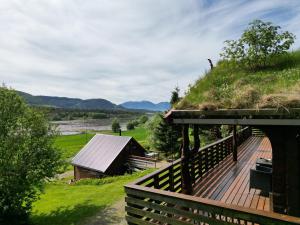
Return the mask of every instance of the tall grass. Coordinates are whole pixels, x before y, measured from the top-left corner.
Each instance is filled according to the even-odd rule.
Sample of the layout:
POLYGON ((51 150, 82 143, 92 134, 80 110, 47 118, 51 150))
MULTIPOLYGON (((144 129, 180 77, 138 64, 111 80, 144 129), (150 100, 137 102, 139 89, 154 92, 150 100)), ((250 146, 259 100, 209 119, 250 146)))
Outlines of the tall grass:
POLYGON ((187 94, 177 106, 177 108, 201 108, 201 105, 209 103, 209 104, 213 104, 220 108, 248 108, 255 107, 260 104, 264 96, 272 94, 288 94, 292 92, 294 93, 299 91, 298 87, 300 83, 300 51, 291 52, 291 53, 276 57, 273 57, 268 67, 255 71, 248 70, 237 64, 230 62, 223 61, 219 62, 215 68, 197 80, 195 84, 188 90, 187 94))

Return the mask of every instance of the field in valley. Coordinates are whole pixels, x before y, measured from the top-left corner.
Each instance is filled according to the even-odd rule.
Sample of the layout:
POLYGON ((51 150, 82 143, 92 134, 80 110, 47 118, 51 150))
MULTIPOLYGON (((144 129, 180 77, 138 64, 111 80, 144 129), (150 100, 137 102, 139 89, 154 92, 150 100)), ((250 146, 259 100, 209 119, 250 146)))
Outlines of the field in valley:
MULTIPOLYGON (((115 177, 106 178, 98 180, 85 180, 71 185, 67 182, 74 177, 66 177, 60 180, 55 180, 46 184, 44 192, 39 200, 34 203, 31 220, 34 225, 64 225, 87 224, 85 221, 89 218, 99 214, 106 216, 97 219, 112 224, 118 224, 116 221, 121 218, 113 218, 116 215, 106 212, 110 206, 119 201, 124 197, 124 193, 123 186, 128 183, 152 171, 152 169, 141 172, 135 173, 131 175, 127 175, 115 177)), ((96 134, 93 133, 86 134, 81 134, 60 136, 56 139, 55 144, 60 150, 64 159, 68 161, 96 134)), ((121 132, 123 136, 132 136, 142 145, 146 143, 147 132, 145 128, 139 127, 133 130, 121 132)), ((117 133, 113 133, 110 131, 103 131, 102 133, 116 135, 120 135, 117 133)), ((70 171, 74 168, 69 164, 66 169, 70 171)))

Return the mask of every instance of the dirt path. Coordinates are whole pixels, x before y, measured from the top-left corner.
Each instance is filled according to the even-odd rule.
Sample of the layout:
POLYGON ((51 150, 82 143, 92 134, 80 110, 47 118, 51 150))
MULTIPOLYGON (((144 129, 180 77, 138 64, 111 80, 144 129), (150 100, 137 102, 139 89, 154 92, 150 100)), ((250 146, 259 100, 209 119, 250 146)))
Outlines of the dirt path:
POLYGON ((113 205, 112 206, 100 211, 94 216, 87 219, 80 224, 82 225, 125 225, 127 224, 125 218, 125 203, 124 198, 113 205))
POLYGON ((60 179, 71 177, 74 175, 74 171, 72 170, 68 171, 67 171, 61 174, 59 174, 58 173, 57 178, 60 179))
MULTIPOLYGON (((80 225, 126 225, 127 223, 125 219, 125 203, 124 198, 122 199, 111 206, 104 209, 100 211, 94 216, 87 219, 83 221, 80 225)), ((165 161, 161 161, 157 163, 157 168, 160 168, 168 165, 169 163, 165 161)))

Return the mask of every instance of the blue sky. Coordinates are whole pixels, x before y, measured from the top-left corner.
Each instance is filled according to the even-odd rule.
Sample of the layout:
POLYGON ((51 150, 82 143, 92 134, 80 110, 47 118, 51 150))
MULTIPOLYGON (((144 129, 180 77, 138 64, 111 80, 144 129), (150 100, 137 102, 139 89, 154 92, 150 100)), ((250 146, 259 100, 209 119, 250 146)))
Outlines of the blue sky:
POLYGON ((209 68, 207 58, 217 61, 225 40, 238 38, 249 22, 255 19, 261 19, 273 22, 294 33, 298 38, 292 48, 296 49, 300 48, 300 0, 166 0, 27 0, 1 0, 0 9, 0 81, 15 89, 24 91, 36 95, 47 95, 86 98, 105 98, 117 103, 129 100, 150 100, 156 102, 169 100, 172 89, 178 85, 183 92, 209 68))

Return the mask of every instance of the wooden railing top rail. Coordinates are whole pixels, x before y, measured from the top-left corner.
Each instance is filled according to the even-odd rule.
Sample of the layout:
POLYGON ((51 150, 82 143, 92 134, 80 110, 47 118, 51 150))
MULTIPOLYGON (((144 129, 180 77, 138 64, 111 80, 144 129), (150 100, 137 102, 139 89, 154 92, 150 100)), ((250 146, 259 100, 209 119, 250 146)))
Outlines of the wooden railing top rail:
POLYGON ((164 200, 164 196, 170 199, 174 199, 177 202, 189 202, 189 205, 193 204, 200 207, 204 205, 208 207, 212 206, 221 210, 224 212, 227 211, 234 212, 238 215, 244 214, 245 215, 254 215, 268 219, 273 220, 281 221, 294 224, 300 224, 300 218, 277 213, 258 210, 237 206, 227 204, 217 201, 209 199, 187 195, 179 193, 166 191, 142 186, 133 184, 130 184, 125 186, 126 191, 129 195, 133 190, 135 195, 141 194, 141 195, 149 193, 152 199, 154 195, 159 195, 159 200, 164 200))

